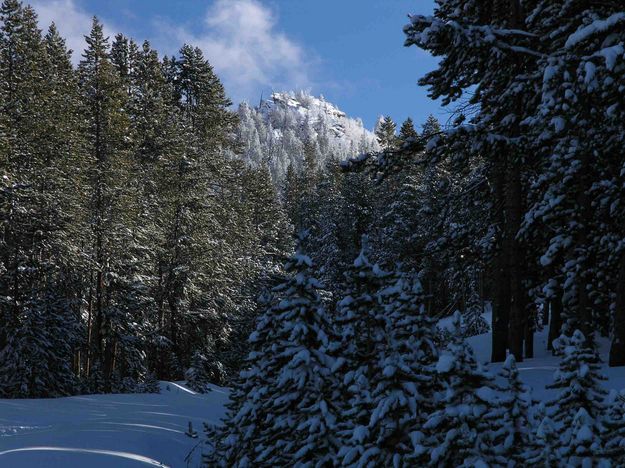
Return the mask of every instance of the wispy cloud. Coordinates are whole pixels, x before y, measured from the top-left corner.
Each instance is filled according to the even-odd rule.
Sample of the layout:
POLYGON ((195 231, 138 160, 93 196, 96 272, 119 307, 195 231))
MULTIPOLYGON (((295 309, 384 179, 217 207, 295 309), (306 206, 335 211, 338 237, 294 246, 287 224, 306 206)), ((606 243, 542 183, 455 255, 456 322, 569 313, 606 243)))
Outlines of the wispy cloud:
MULTIPOLYGON (((263 89, 273 88, 278 90, 308 88, 313 85, 311 64, 317 60, 315 56, 279 29, 277 13, 259 0, 214 0, 206 10, 199 29, 185 25, 175 24, 163 19, 155 19, 150 39, 161 52, 172 53, 185 43, 200 47, 224 83, 229 95, 235 102, 243 100, 255 100, 263 89)), ((84 36, 90 32, 92 14, 81 6, 79 0, 29 0, 38 13, 40 27, 45 31, 51 22, 55 22, 62 36, 66 39, 68 47, 73 50, 73 61, 78 64, 85 46, 84 36)), ((105 34, 112 38, 118 30, 109 20, 103 21, 105 34)), ((123 31, 128 35, 133 36, 134 31, 123 31)), ((127 16, 132 12, 122 12, 127 16)))
POLYGON ((187 43, 200 47, 225 84, 229 94, 235 101, 245 99, 251 100, 257 98, 257 93, 264 88, 286 89, 305 88, 312 85, 310 59, 302 47, 278 29, 276 13, 258 0, 216 0, 206 11, 201 31, 195 33, 187 27, 159 21, 158 28, 181 44, 187 43))
MULTIPOLYGON (((74 0, 31 0, 29 2, 34 8, 38 15, 40 28, 45 32, 51 23, 55 23, 62 37, 66 39, 67 46, 74 51, 72 59, 76 64, 81 60, 81 55, 86 45, 84 36, 89 34, 91 27, 93 15, 85 11, 76 4, 74 0)), ((115 32, 109 23, 103 21, 104 33, 112 38, 115 32)))

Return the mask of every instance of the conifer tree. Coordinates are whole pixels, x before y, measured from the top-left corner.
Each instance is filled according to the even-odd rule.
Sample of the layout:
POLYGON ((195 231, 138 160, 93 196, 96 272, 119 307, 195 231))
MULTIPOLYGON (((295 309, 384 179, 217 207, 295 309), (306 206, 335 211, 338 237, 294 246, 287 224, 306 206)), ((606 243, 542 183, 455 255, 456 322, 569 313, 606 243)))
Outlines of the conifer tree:
POLYGON ((502 367, 502 375, 504 382, 500 389, 496 404, 492 405, 483 417, 483 434, 481 442, 484 451, 487 455, 487 459, 491 465, 507 466, 512 461, 518 466, 523 466, 526 462, 526 450, 533 445, 530 411, 532 406, 531 394, 528 387, 521 382, 514 355, 509 355, 502 367))
POLYGON ((118 287, 127 280, 123 277, 124 268, 120 263, 119 250, 124 251, 130 241, 128 237, 129 231, 124 225, 124 219, 132 215, 131 195, 127 190, 130 178, 128 153, 124 142, 129 130, 128 116, 122 111, 128 97, 110 59, 108 38, 104 36, 102 24, 94 17, 90 35, 86 37, 87 47, 79 66, 79 77, 83 103, 86 110, 87 129, 86 133, 89 158, 88 174, 90 187, 89 218, 92 245, 91 252, 93 269, 91 273, 91 294, 88 299, 91 356, 88 368, 94 370, 92 381, 95 391, 111 389, 115 348, 118 339, 117 328, 124 325, 120 323, 120 309, 124 309, 124 291, 118 287))
POLYGON ((461 316, 456 312, 453 323, 455 331, 446 351, 441 354, 436 365, 436 370, 443 382, 443 390, 436 395, 433 411, 423 426, 423 432, 414 436, 415 454, 421 462, 439 466, 460 466, 487 463, 488 455, 486 448, 482 446, 481 440, 485 436, 482 432, 482 419, 497 402, 492 377, 477 363, 472 349, 464 340, 461 330, 461 316))
POLYGON ((295 255, 286 263, 286 281, 273 289, 274 303, 264 315, 260 317, 256 331, 249 338, 254 349, 248 358, 249 370, 242 371, 239 383, 235 388, 224 426, 213 433, 213 451, 206 456, 207 463, 219 466, 245 466, 257 464, 264 466, 296 465, 327 466, 337 449, 335 426, 337 411, 338 388, 331 371, 335 363, 331 355, 336 349, 336 339, 317 290, 322 286, 311 274, 312 260, 302 252, 300 239, 300 247, 295 255))
POLYGON ((483 302, 476 291, 472 291, 466 303, 466 308, 463 314, 464 331, 466 338, 487 333, 490 331, 490 327, 483 315, 483 302))
POLYGON ((535 434, 534 444, 528 447, 526 451, 528 463, 538 463, 542 466, 549 467, 553 467, 558 466, 559 458, 555 447, 557 443, 558 437, 552 420, 542 412, 543 417, 536 429, 535 434))
POLYGON ((187 384, 191 390, 200 393, 207 393, 212 390, 209 385, 211 383, 207 371, 207 359, 199 352, 195 352, 191 360, 191 364, 185 373, 185 377, 187 384))
POLYGON ((612 461, 613 466, 622 466, 625 462, 625 389, 619 392, 612 390, 609 394, 606 400, 607 408, 603 423, 605 430, 602 436, 603 440, 604 456, 612 461))
POLYGON ((385 323, 381 342, 375 344, 378 356, 370 365, 372 370, 368 388, 358 396, 370 398, 368 426, 362 428, 357 441, 350 441, 352 447, 344 459, 345 464, 357 453, 358 457, 353 461, 359 466, 404 466, 409 464, 413 448, 411 438, 420 430, 431 408, 431 403, 437 383, 434 373, 434 363, 437 358, 437 352, 433 339, 433 322, 425 315, 422 303, 422 291, 420 283, 412 276, 398 272, 388 278, 385 285, 378 293, 381 306, 379 313, 385 323))
POLYGON ((0 270, 0 294, 2 330, 0 334, 0 393, 9 397, 60 395, 70 394, 77 388, 72 363, 79 345, 80 250, 81 228, 78 212, 82 193, 80 165, 81 149, 79 145, 75 81, 64 44, 53 25, 44 40, 39 32, 35 11, 14 1, 6 0, 0 9, 2 28, 0 32, 0 80, 5 98, 2 123, 7 144, 0 156, 4 172, 0 196, 0 223, 2 231, 0 249, 3 266, 0 270))
POLYGON ((422 134, 424 138, 428 139, 434 137, 442 131, 441 124, 437 118, 430 114, 425 121, 422 126, 422 134))
POLYGON ((370 364, 377 359, 381 344, 385 342, 384 321, 377 293, 385 283, 389 274, 376 265, 370 264, 368 237, 363 235, 361 251, 345 275, 345 283, 344 296, 337 304, 336 321, 340 336, 342 353, 341 357, 344 361, 342 373, 344 390, 341 399, 341 419, 339 423, 339 429, 343 447, 339 455, 344 463, 351 464, 362 451, 360 445, 367 430, 372 410, 371 385, 374 369, 370 364))
POLYGON ((558 368, 554 375, 554 382, 546 387, 561 390, 558 396, 547 403, 552 413, 551 418, 562 433, 556 443, 555 449, 560 459, 574 465, 586 463, 601 451, 600 437, 605 407, 604 400, 607 392, 600 386, 600 381, 606 379, 599 373, 600 361, 596 352, 588 346, 585 337, 580 331, 576 330, 571 337, 561 336, 554 345, 560 349, 563 355, 558 368))
POLYGON ((401 127, 399 133, 399 138, 402 142, 406 142, 410 140, 415 140, 418 136, 418 132, 415 130, 413 121, 409 116, 404 122, 401 127))
MULTIPOLYGON (((219 181, 231 179, 232 175, 223 155, 223 149, 227 147, 235 120, 227 108, 230 104, 222 85, 200 49, 185 45, 180 51, 180 59, 170 62, 169 79, 174 91, 175 102, 180 112, 180 128, 181 144, 168 154, 163 164, 163 181, 167 181, 162 195, 165 202, 163 216, 165 227, 162 268, 163 276, 161 293, 167 308, 167 337, 177 360, 188 360, 192 352, 191 346, 202 341, 202 335, 210 330, 198 330, 197 321, 208 323, 215 316, 220 324, 215 328, 220 332, 224 331, 223 316, 218 312, 221 299, 216 291, 232 289, 228 275, 221 272, 232 263, 226 259, 234 247, 225 240, 228 224, 224 223, 228 206, 221 203, 221 194, 228 193, 219 181), (188 334, 189 339, 181 340, 182 334, 188 334)), ((171 369, 175 376, 180 374, 182 369, 171 369)))
POLYGON ((379 143, 383 150, 391 150, 395 148, 397 144, 396 125, 390 116, 380 117, 380 118, 376 126, 375 133, 379 143))

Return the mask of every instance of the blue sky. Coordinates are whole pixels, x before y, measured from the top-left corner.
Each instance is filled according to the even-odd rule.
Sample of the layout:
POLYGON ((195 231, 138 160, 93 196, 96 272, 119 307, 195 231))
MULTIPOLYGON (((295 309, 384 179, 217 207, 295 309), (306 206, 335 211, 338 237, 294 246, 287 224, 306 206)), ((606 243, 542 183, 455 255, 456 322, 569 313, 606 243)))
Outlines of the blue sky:
POLYGON ((39 14, 42 27, 51 20, 55 21, 73 49, 82 50, 82 36, 89 29, 89 16, 96 15, 103 21, 108 35, 120 31, 138 40, 149 39, 161 53, 173 54, 185 41, 200 46, 224 82, 227 92, 235 102, 245 99, 253 103, 273 90, 307 88, 317 95, 322 94, 350 115, 361 118, 370 129, 380 114, 389 114, 400 123, 409 116, 419 124, 432 112, 445 122, 448 113, 428 98, 426 90, 417 85, 418 78, 436 66, 436 60, 414 47, 404 48, 402 26, 407 23, 407 13, 430 14, 434 6, 434 0, 101 0, 31 0, 39 14))

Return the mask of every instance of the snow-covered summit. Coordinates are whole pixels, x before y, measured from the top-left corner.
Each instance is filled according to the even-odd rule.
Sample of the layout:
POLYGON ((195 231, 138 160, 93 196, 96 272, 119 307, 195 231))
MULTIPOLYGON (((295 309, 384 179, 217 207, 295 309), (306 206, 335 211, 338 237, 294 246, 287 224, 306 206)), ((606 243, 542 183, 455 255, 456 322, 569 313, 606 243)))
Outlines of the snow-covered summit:
POLYGON ((274 92, 269 99, 262 100, 259 108, 262 114, 270 114, 275 107, 290 108, 299 114, 304 118, 316 117, 318 118, 322 115, 328 116, 338 124, 345 120, 353 120, 362 128, 362 121, 359 119, 349 119, 346 114, 333 104, 326 101, 322 94, 320 97, 315 97, 305 92, 274 92))
POLYGON ((273 92, 269 98, 261 100, 258 106, 253 107, 246 103, 241 104, 238 111, 240 120, 239 137, 244 157, 255 163, 265 162, 269 164, 275 180, 281 180, 290 165, 298 170, 302 168, 305 153, 314 156, 317 165, 321 166, 330 158, 341 160, 352 158, 362 153, 378 150, 378 144, 374 133, 365 128, 361 119, 349 117, 335 105, 325 100, 323 96, 316 97, 304 91, 296 92, 273 92))

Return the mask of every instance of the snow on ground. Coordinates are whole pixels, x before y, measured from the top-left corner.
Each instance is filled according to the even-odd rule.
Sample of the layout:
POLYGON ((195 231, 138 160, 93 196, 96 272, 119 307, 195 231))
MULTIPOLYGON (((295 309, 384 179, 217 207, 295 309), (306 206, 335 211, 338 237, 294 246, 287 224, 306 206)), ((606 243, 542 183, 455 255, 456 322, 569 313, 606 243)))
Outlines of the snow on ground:
POLYGON ((55 399, 21 400, 0 400, 0 467, 23 468, 106 468, 157 467, 199 467, 201 446, 195 449, 186 463, 185 458, 202 440, 202 422, 218 422, 224 412, 224 404, 227 400, 227 391, 216 386, 211 393, 204 395, 196 394, 178 383, 163 382, 161 394, 99 395, 80 396, 55 399), (190 421, 200 437, 195 439, 185 435, 190 421))
MULTIPOLYGON (((224 412, 224 405, 227 400, 227 390, 216 387, 208 395, 197 395, 179 383, 163 382, 161 394, 147 395, 100 395, 38 400, 0 400, 0 467, 23 468, 86 468, 178 467, 199 467, 203 422, 218 422, 224 412), (193 439, 185 435, 190 420, 200 437, 193 439)), ((545 389, 545 385, 551 383, 559 360, 546 350, 547 333, 546 329, 535 334, 535 358, 518 363, 521 377, 533 390, 534 397, 542 401, 554 396, 554 391, 545 389)), ((468 339, 479 361, 486 363, 490 357, 491 334, 485 334, 468 339)), ((609 378, 603 385, 608 389, 625 389, 625 368, 609 368, 604 364, 604 374, 609 378)), ((606 361, 609 348, 609 340, 598 338, 601 354, 606 361)), ((489 366, 495 372, 499 371, 501 364, 489 366)), ((438 325, 446 327, 448 320, 444 319, 438 325)), ((484 315, 490 324, 490 313, 484 315)))
MULTIPOLYGON (((545 389, 545 385, 553 383, 553 375, 558 366, 559 358, 547 350, 548 326, 541 331, 537 332, 534 337, 534 351, 535 357, 531 359, 526 359, 522 362, 517 362, 520 376, 527 385, 531 387, 533 397, 540 401, 545 401, 558 395, 556 390, 545 389)), ((600 354, 603 361, 603 374, 609 379, 602 383, 605 389, 625 389, 625 367, 611 368, 607 366, 610 344, 608 338, 596 337, 600 354)), ((472 337, 467 340, 474 350, 478 361, 484 363, 489 363, 491 352, 491 333, 472 337)), ((489 364, 489 370, 499 373, 502 363, 489 364)), ((491 323, 491 313, 483 316, 491 323)))
MULTIPOLYGON (((556 390, 545 389, 545 385, 553 383, 553 375, 558 366, 559 358, 547 350, 548 327, 546 325, 543 330, 537 332, 534 336, 534 351, 535 357, 531 359, 526 359, 522 362, 516 362, 523 382, 532 388, 532 394, 538 401, 546 401, 558 395, 556 390)), ((611 368, 607 366, 610 344, 609 339, 597 336, 596 340, 599 346, 600 355, 603 361, 603 374, 608 380, 602 383, 606 389, 625 389, 625 368, 611 368)), ((474 350, 478 361, 482 363, 489 363, 491 355, 491 344, 492 334, 486 334, 472 337, 467 340, 474 350)), ((438 321, 437 326, 442 329, 453 330, 451 315, 438 321)), ((483 316, 490 326, 492 323, 492 312, 491 305, 487 302, 483 316)), ((499 373, 503 363, 488 364, 490 370, 494 373, 499 373)))

